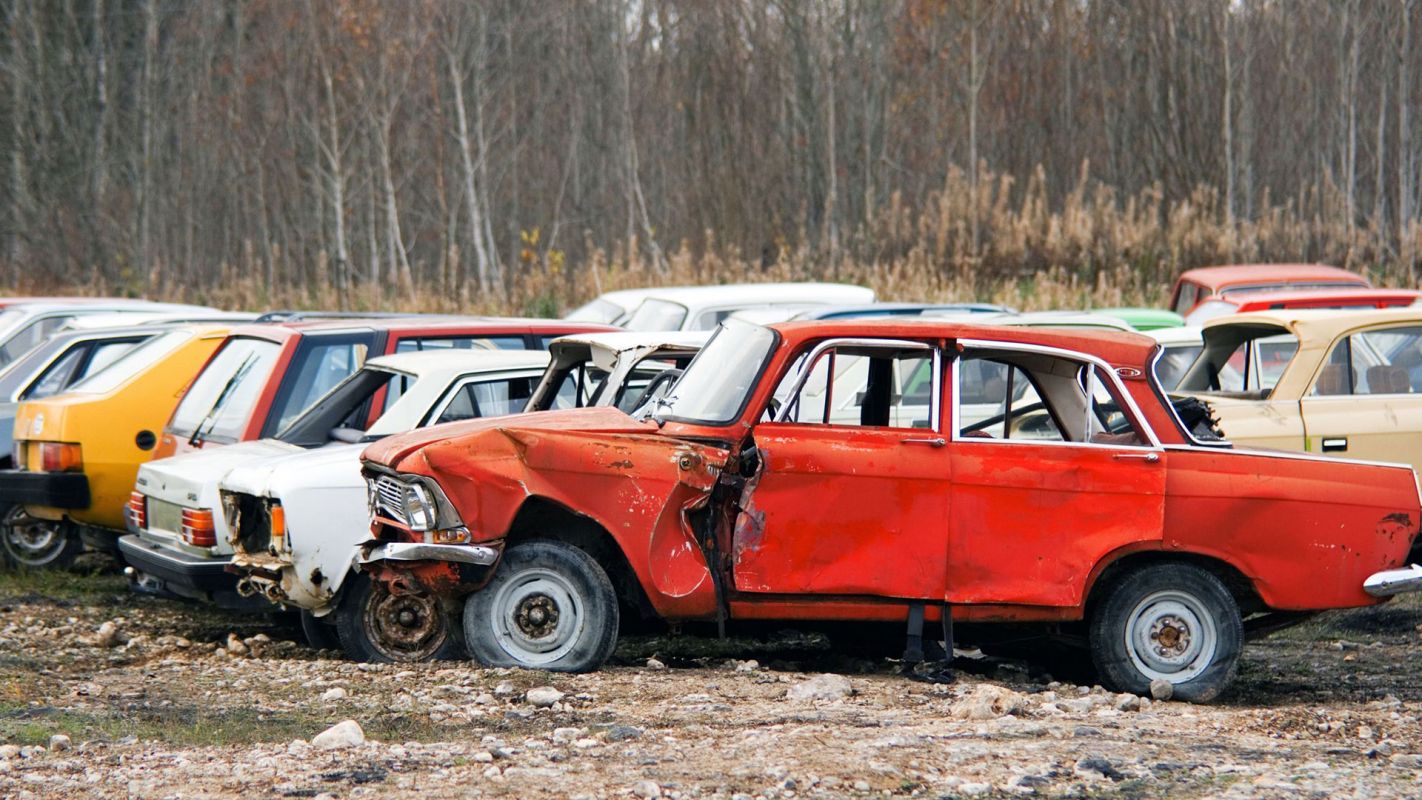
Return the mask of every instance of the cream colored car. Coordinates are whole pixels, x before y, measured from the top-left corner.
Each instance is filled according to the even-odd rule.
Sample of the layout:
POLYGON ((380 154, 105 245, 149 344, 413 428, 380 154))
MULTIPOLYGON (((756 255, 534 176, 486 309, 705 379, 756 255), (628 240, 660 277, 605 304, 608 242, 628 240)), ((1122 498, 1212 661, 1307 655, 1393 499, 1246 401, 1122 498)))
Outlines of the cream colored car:
POLYGON ((1285 310, 1239 314, 1214 320, 1203 326, 1204 349, 1180 381, 1177 392, 1207 399, 1226 438, 1237 444, 1412 464, 1416 469, 1422 462, 1422 307, 1380 310, 1285 310))

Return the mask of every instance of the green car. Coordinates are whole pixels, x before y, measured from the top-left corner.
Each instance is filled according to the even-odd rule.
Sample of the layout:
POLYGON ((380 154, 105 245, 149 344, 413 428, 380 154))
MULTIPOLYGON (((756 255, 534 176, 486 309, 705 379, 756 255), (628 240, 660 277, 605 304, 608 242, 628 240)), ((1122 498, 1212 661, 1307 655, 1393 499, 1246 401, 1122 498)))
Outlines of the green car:
POLYGON ((1124 321, 1139 331, 1147 331, 1185 326, 1185 320, 1181 315, 1171 311, 1156 308, 1136 307, 1094 308, 1092 312, 1115 317, 1124 321))

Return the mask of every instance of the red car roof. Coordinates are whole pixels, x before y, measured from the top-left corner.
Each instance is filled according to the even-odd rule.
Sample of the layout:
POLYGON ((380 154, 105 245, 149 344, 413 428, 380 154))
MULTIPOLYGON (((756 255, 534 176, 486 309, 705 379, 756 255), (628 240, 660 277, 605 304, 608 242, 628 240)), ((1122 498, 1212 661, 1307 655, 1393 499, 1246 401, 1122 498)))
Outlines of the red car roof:
POLYGON ((1290 308, 1293 304, 1304 305, 1315 305, 1320 302, 1333 300, 1355 304, 1375 304, 1381 302, 1398 301, 1394 304, 1408 304, 1422 297, 1422 291, 1406 289, 1355 287, 1346 287, 1303 289, 1284 289, 1243 293, 1230 296, 1225 300, 1239 306, 1241 310, 1260 310, 1275 307, 1290 308))
POLYGON ((1338 267, 1320 264, 1246 264, 1206 267, 1187 270, 1180 277, 1180 281, 1188 281, 1206 286, 1216 292, 1230 285, 1268 283, 1282 283, 1294 281, 1324 281, 1349 282, 1364 287, 1371 287, 1370 282, 1363 276, 1338 267))

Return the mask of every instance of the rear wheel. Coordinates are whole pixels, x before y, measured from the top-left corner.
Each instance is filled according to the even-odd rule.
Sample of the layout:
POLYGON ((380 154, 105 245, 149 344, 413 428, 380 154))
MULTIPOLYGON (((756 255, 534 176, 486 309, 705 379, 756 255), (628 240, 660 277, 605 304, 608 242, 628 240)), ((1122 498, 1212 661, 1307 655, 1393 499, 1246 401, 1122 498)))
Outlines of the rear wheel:
POLYGON ((1148 695, 1152 680, 1163 679, 1173 684, 1173 697, 1193 702, 1212 702, 1234 677, 1243 642, 1243 628, 1238 604, 1219 578, 1207 571, 1188 564, 1156 564, 1130 572, 1106 588, 1104 597, 1095 605, 1090 624, 1090 640, 1093 658, 1104 683, 1116 690, 1148 695))
POLYGON ((83 543, 74 526, 65 522, 40 519, 29 514, 23 506, 11 506, 0 518, 0 548, 7 563, 14 566, 32 569, 56 569, 68 567, 83 550, 83 543))
POLYGON ((446 613, 434 595, 420 591, 392 593, 385 584, 373 581, 363 572, 350 576, 346 590, 336 611, 336 631, 340 646, 352 660, 383 663, 414 662, 463 658, 464 654, 457 615, 446 613))
POLYGON ((578 672, 596 669, 610 657, 617 643, 619 616, 618 598, 605 571, 588 553, 574 546, 559 541, 541 540, 517 544, 506 551, 490 583, 465 599, 463 623, 465 638, 471 655, 484 665, 578 672))
POLYGON ((315 616, 309 611, 302 609, 300 613, 300 623, 303 634, 309 646, 316 650, 341 650, 342 646, 335 626, 330 620, 329 616, 324 618, 315 616))

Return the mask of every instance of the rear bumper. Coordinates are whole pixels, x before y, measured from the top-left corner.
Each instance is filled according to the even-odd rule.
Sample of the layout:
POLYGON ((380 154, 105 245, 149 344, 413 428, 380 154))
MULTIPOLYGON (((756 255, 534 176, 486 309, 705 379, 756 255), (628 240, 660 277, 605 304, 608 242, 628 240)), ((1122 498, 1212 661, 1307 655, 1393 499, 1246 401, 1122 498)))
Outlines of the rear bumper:
POLYGON ((88 477, 82 473, 46 473, 12 469, 0 471, 0 503, 37 506, 65 509, 84 509, 90 507, 91 499, 88 477))
POLYGON ((1389 597, 1403 593, 1422 591, 1422 566, 1414 563, 1404 567, 1374 573, 1365 580, 1363 588, 1366 593, 1375 597, 1389 597))
POLYGON ((123 559, 135 570, 160 584, 162 589, 174 595, 215 603, 225 608, 244 609, 271 609, 265 600, 240 597, 236 590, 237 576, 226 571, 231 561, 230 556, 206 558, 166 548, 132 534, 119 538, 118 545, 123 559))

